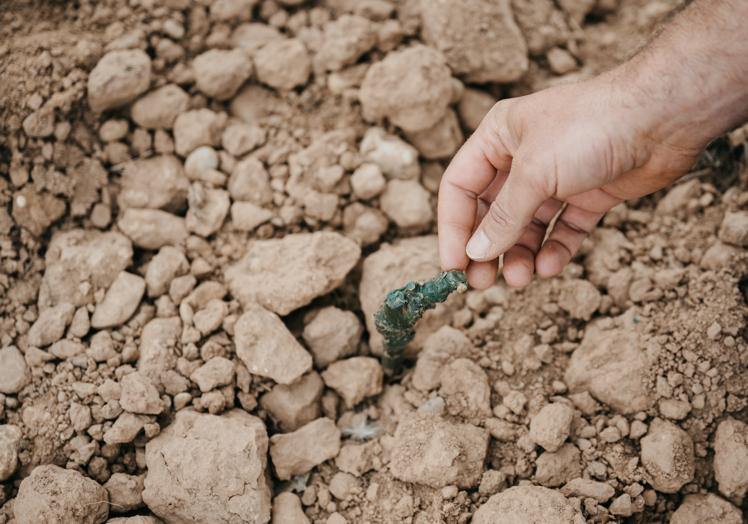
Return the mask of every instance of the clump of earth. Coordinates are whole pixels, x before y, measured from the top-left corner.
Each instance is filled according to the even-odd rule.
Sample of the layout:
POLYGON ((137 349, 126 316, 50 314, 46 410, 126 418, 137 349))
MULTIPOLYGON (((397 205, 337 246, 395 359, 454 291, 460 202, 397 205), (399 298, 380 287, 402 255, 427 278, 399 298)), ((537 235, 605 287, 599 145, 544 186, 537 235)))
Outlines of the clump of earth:
POLYGON ((453 297, 420 320, 403 375, 387 375, 381 366, 382 344, 372 317, 388 290, 439 273, 435 220, 436 190, 449 159, 496 100, 590 77, 632 55, 680 2, 632 0, 158 0, 53 2, 10 0, 0 4, 0 410, 0 524, 53 523, 456 523, 559 524, 651 522, 740 524, 748 508, 748 348, 746 337, 748 194, 744 127, 715 142, 691 173, 669 190, 614 208, 561 276, 516 291, 503 284, 453 297))

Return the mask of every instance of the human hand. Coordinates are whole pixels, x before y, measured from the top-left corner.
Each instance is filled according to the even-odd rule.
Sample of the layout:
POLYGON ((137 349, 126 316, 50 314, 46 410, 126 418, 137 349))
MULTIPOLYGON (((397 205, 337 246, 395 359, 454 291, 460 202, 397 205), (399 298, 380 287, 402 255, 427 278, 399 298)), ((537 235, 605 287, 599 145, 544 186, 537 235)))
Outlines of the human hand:
POLYGON ((534 275, 549 277, 559 274, 603 215, 617 203, 651 193, 667 185, 685 173, 708 140, 683 133, 682 126, 662 124, 663 114, 652 110, 652 101, 659 102, 656 97, 645 97, 646 103, 636 98, 642 94, 622 88, 617 74, 613 73, 580 83, 552 88, 527 96, 499 101, 486 116, 479 127, 458 152, 443 175, 439 192, 438 217, 440 255, 443 269, 466 269, 469 283, 474 288, 486 288, 494 283, 498 269, 498 257, 503 254, 503 276, 508 285, 518 288, 527 285, 534 275))

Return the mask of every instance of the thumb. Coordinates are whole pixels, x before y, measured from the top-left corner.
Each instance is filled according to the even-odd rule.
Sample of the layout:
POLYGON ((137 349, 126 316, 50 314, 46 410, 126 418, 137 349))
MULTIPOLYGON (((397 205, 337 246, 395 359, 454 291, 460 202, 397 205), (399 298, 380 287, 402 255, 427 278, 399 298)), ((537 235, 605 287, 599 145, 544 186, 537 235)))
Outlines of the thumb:
POLYGON ((486 261, 496 259, 516 243, 533 218, 539 207, 555 193, 555 184, 552 172, 539 167, 537 162, 519 162, 516 158, 507 179, 496 198, 491 204, 485 216, 467 244, 466 251, 469 258, 475 261, 486 261))

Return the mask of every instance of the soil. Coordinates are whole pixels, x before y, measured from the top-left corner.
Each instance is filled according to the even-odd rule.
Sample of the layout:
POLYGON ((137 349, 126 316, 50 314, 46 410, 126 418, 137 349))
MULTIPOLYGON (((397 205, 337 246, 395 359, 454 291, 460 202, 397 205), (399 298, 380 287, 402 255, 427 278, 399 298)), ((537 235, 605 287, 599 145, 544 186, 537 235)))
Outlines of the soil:
POLYGON ((0 523, 401 523, 643 523, 748 522, 748 256, 748 129, 739 129, 713 143, 690 174, 672 188, 612 210, 562 275, 515 292, 502 285, 453 297, 421 320, 405 372, 395 377, 382 372, 381 339, 373 330, 373 315, 387 290, 439 272, 435 232, 436 187, 448 160, 495 100, 594 75, 631 56, 682 3, 676 0, 319 0, 77 0, 7 0, 0 5, 0 455, 0 523))

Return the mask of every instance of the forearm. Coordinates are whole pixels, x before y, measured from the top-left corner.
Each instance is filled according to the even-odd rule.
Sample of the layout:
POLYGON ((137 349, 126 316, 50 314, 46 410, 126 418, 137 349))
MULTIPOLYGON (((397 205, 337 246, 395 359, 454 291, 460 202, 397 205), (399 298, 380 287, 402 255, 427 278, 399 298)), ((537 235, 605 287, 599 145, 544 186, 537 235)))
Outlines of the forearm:
POLYGON ((636 99, 632 104, 640 104, 641 114, 650 121, 645 125, 672 144, 697 149, 704 147, 710 140, 748 120, 748 13, 748 0, 695 0, 672 20, 646 48, 624 65, 611 72, 613 81, 621 84, 620 89, 632 90, 636 99))

